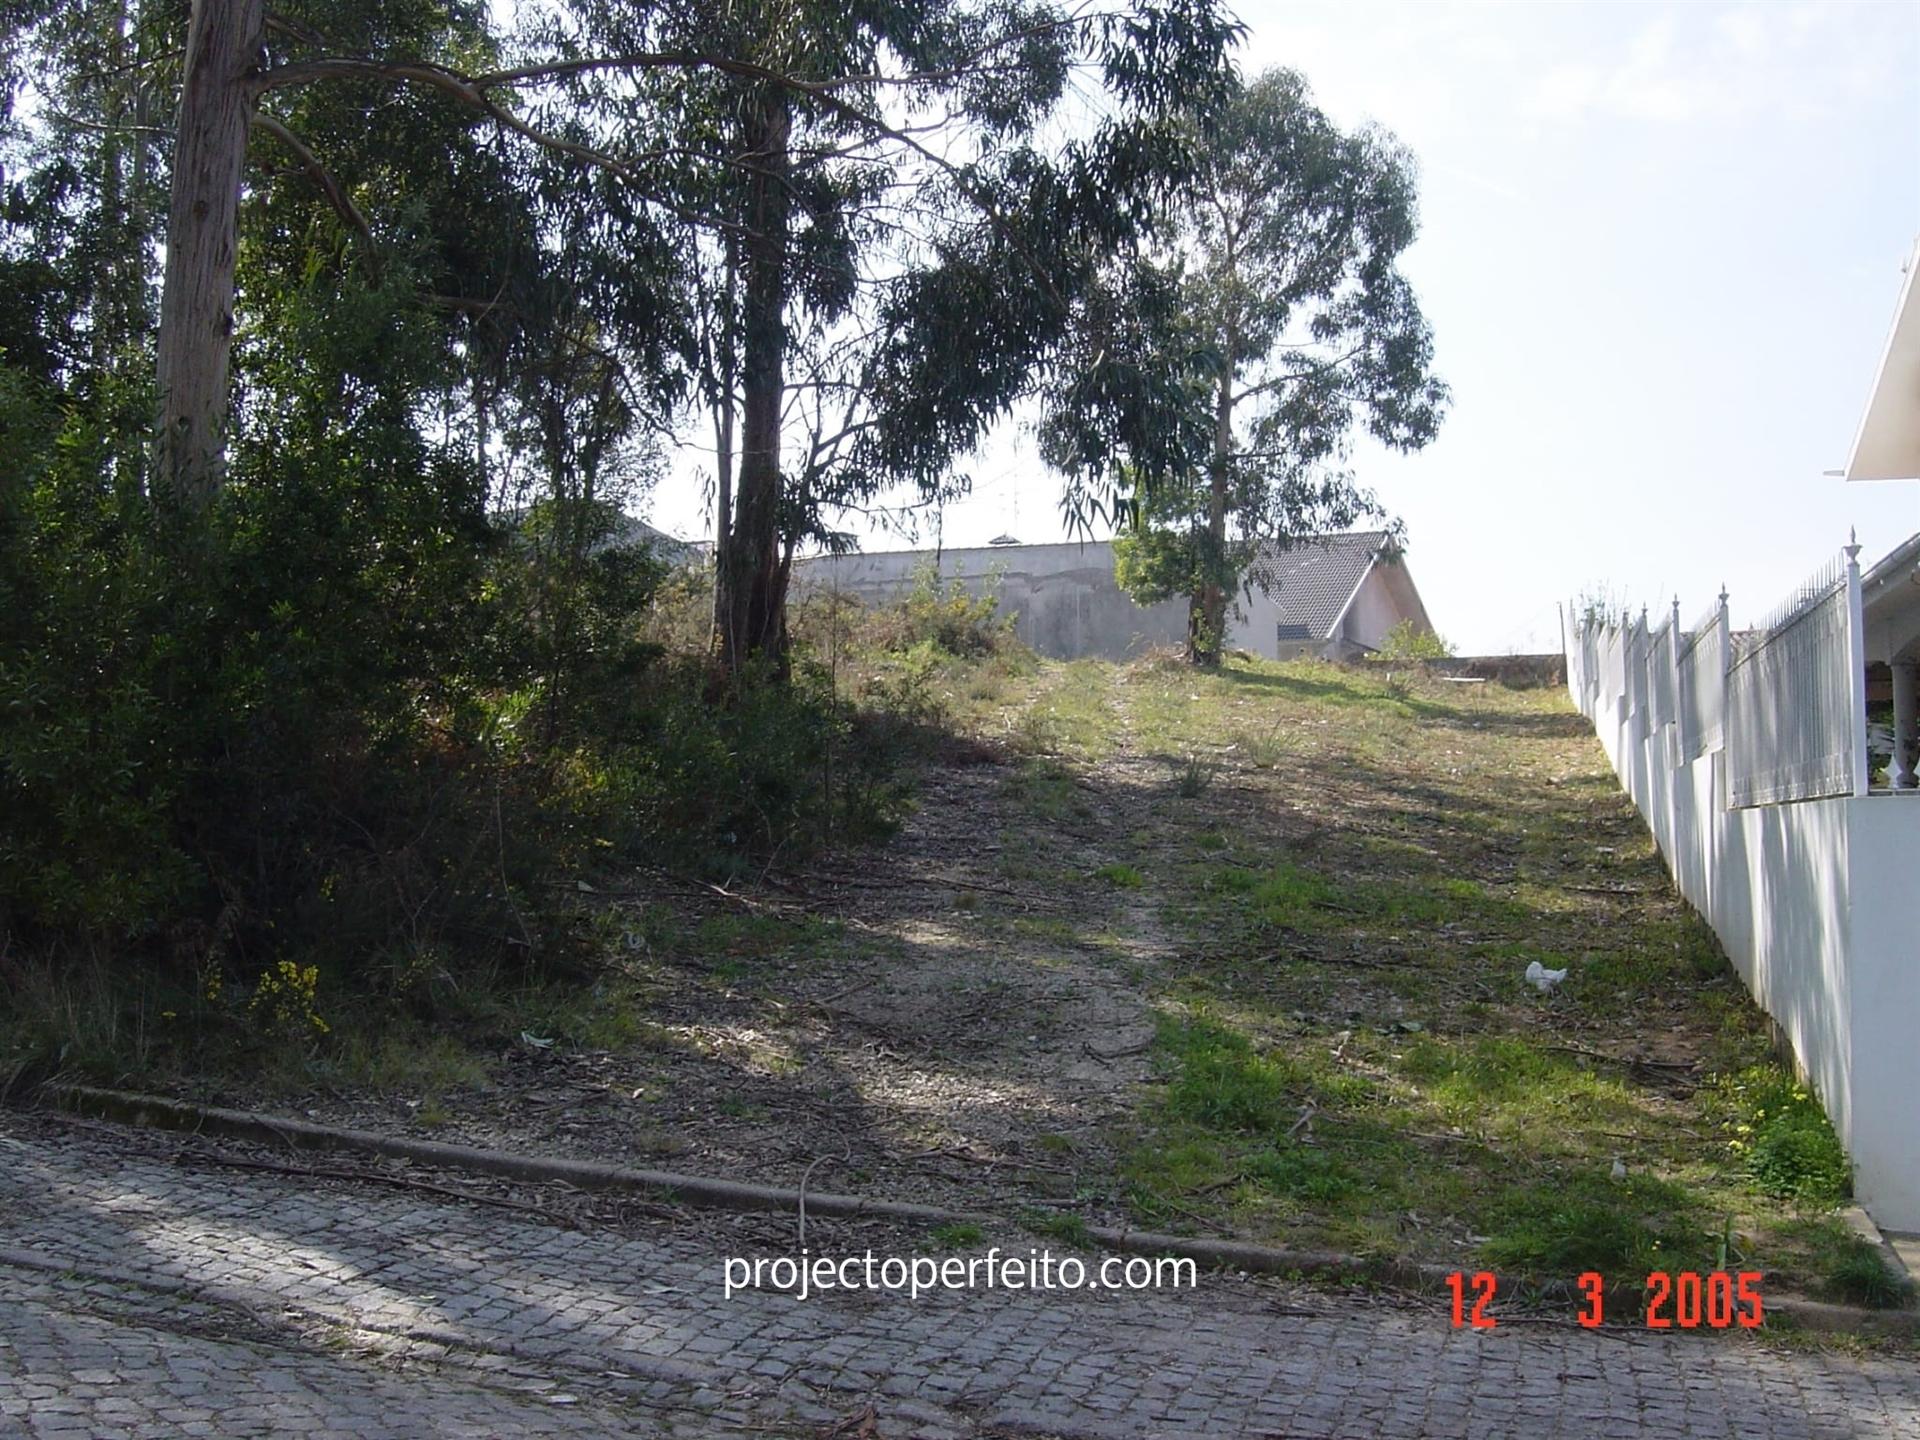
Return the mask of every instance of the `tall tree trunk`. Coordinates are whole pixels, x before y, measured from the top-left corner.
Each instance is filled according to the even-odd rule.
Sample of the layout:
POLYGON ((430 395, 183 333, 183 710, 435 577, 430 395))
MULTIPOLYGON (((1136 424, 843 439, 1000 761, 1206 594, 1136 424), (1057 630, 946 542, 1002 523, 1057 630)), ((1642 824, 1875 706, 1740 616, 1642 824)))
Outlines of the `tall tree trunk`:
POLYGON ((723 606, 729 595, 720 578, 727 563, 734 499, 735 439, 736 412, 735 401, 738 361, 735 334, 735 309, 737 294, 737 247, 732 235, 725 237, 724 277, 718 308, 720 316, 719 336, 712 360, 713 410, 716 443, 715 556, 716 575, 713 623, 715 636, 726 633, 728 621, 723 606))
POLYGON ((744 301, 742 323, 742 412, 738 487, 734 518, 717 578, 716 610, 721 616, 718 648, 728 667, 737 674, 752 657, 764 658, 785 674, 787 570, 781 563, 781 425, 784 396, 784 367, 790 116, 787 97, 779 87, 765 86, 754 99, 749 164, 752 168, 744 257, 744 301))
POLYGON ((99 257, 91 327, 92 361, 97 376, 104 381, 119 359, 131 331, 122 302, 126 294, 126 271, 130 250, 137 256, 137 248, 127 245, 123 155, 127 121, 125 104, 127 19, 124 3, 114 5, 108 19, 107 58, 109 78, 104 88, 97 192, 102 233, 108 239, 99 257))
POLYGON ((1216 404, 1216 429, 1209 483, 1207 526, 1203 541, 1204 571, 1200 588, 1190 604, 1188 652, 1190 661, 1204 665, 1217 665, 1221 658, 1225 636, 1227 592, 1222 580, 1225 569, 1226 529, 1232 449, 1233 374, 1230 365, 1221 376, 1216 404))
POLYGON ((262 40, 263 0, 195 0, 188 29, 171 192, 156 368, 160 404, 155 488, 189 513, 203 510, 219 489, 223 471, 241 178, 254 99, 251 82, 262 40))

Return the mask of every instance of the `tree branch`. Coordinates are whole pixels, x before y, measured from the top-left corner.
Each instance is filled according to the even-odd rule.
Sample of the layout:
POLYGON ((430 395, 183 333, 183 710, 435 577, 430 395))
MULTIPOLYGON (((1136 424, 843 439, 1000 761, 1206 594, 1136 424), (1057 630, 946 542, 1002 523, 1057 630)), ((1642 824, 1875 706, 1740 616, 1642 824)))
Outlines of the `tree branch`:
POLYGON ((377 282, 379 275, 378 256, 370 223, 343 187, 308 146, 275 117, 263 110, 256 110, 253 121, 290 151, 310 178, 319 186, 332 208, 362 239, 371 276, 377 282))

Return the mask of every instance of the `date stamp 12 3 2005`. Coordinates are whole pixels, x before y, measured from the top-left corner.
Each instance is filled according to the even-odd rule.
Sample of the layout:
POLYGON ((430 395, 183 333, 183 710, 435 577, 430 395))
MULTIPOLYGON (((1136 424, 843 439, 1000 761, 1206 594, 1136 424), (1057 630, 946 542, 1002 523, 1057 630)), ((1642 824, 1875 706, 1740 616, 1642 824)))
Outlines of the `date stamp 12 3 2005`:
MULTIPOLYGON (((1640 1322, 1649 1330, 1759 1328, 1764 1321, 1759 1272, 1715 1271, 1652 1272, 1645 1278, 1640 1322)), ((1491 1272, 1467 1273, 1455 1271, 1446 1278, 1452 1301, 1452 1323, 1455 1328, 1492 1329, 1499 1323, 1494 1307, 1499 1282, 1491 1272)), ((1605 1323, 1607 1284, 1600 1272, 1584 1272, 1576 1281, 1582 1302, 1577 1318, 1580 1324, 1592 1329, 1605 1323)))

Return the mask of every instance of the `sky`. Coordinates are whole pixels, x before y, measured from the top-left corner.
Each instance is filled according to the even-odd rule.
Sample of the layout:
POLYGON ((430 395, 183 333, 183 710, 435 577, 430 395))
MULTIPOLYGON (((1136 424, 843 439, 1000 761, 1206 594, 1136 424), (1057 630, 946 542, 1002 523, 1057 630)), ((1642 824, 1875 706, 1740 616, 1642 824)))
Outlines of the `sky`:
MULTIPOLYGON (((1920 3, 1635 4, 1245 3, 1242 69, 1297 68, 1338 123, 1384 125, 1416 154, 1421 182, 1421 236, 1402 259, 1434 329, 1437 367, 1455 396, 1437 441, 1411 456, 1358 445, 1354 469, 1407 528, 1408 563, 1436 627, 1462 654, 1559 650, 1558 602, 1596 594, 1660 612, 1677 596, 1688 622, 1727 586, 1736 625, 1758 618, 1858 531, 1864 564, 1920 529, 1920 481, 1849 484, 1822 474, 1845 465, 1920 228, 1920 3)), ((980 544, 1006 531, 1029 543, 1067 538, 1056 509, 1060 482, 1037 462, 1030 440, 1010 425, 988 439, 972 467, 976 491, 941 516, 944 545, 980 544)), ((653 522, 691 539, 709 531, 697 485, 685 463, 651 497, 653 522)), ((899 538, 871 536, 867 548, 901 548, 899 538)))

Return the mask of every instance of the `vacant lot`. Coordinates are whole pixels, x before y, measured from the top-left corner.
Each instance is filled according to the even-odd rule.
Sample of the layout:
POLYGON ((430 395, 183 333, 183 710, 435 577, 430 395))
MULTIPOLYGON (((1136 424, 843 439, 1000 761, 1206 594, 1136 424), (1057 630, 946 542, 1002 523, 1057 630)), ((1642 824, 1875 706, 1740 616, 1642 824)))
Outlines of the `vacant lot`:
POLYGON ((1217 675, 1149 661, 942 671, 933 690, 967 740, 921 774, 916 809, 892 842, 724 888, 653 872, 597 878, 585 892, 605 970, 591 993, 529 993, 502 1042, 415 1044, 294 1064, 267 1100, 366 1124, 419 1126, 452 1138, 997 1210, 1066 1236, 1080 1223, 1117 1221, 1503 1268, 1563 1281, 1588 1268, 1634 1284, 1652 1268, 1763 1267, 1801 1288, 1861 1299, 1888 1295, 1877 1260, 1828 1216, 1844 1189, 1845 1167, 1820 1111, 1770 1054, 1765 1026, 1706 930, 1679 902, 1592 737, 1559 691, 1456 684, 1399 672, 1238 661, 1217 675), (1568 977, 1546 994, 1524 980, 1534 960, 1568 977))

